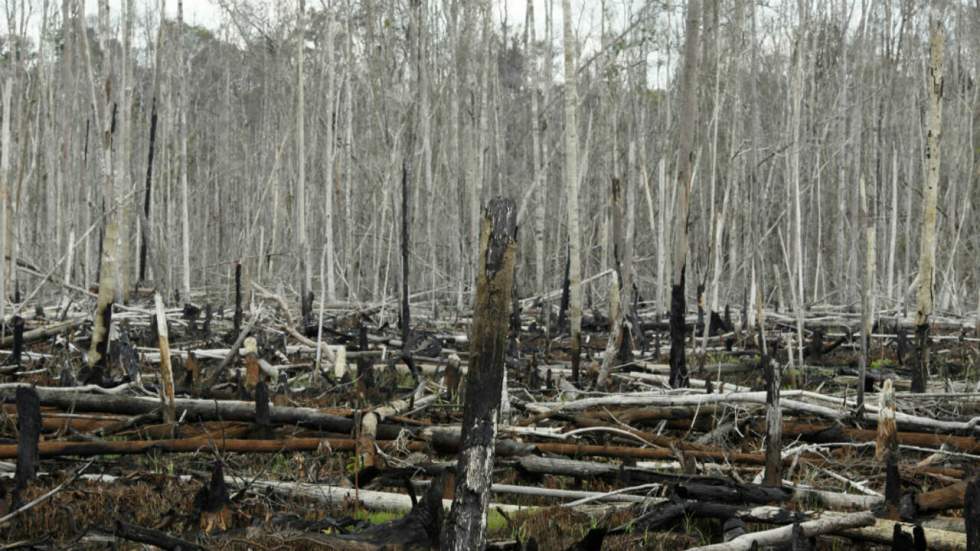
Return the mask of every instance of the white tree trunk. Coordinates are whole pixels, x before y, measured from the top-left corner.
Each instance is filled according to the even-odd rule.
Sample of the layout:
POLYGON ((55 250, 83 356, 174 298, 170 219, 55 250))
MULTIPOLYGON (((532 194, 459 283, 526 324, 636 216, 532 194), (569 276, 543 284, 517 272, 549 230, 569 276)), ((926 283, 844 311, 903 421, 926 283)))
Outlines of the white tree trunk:
POLYGON ((943 64, 944 30, 935 5, 931 5, 933 12, 930 17, 930 63, 927 80, 929 95, 929 103, 927 121, 927 175, 923 188, 922 216, 918 273, 917 307, 916 322, 920 349, 917 364, 913 369, 912 392, 925 392, 928 373, 928 324, 933 308, 933 282, 935 267, 936 224, 940 161, 941 157, 940 142, 942 126, 943 64))
POLYGON ((563 12, 563 38, 565 94, 564 100, 565 120, 565 177, 567 216, 567 228, 569 243, 569 290, 570 299, 569 316, 572 345, 572 356, 573 376, 577 384, 581 347, 582 297, 581 281, 582 275, 580 245, 579 210, 578 195, 579 191, 578 170, 579 155, 578 150, 577 106, 578 102, 576 79, 576 57, 572 24, 572 14, 569 0, 562 0, 563 12))
POLYGON ((865 249, 865 258, 864 275, 862 287, 862 306, 861 357, 860 374, 857 386, 857 407, 862 409, 864 402, 864 383, 869 362, 869 346, 874 318, 873 303, 876 262, 876 242, 875 225, 873 212, 874 198, 874 191, 868 192, 864 176, 862 175, 859 181, 859 191, 861 207, 862 221, 864 227, 865 249))
POLYGON ((301 301, 305 301, 307 292, 311 289, 312 269, 310 263, 310 252, 307 240, 306 213, 305 142, 304 52, 305 48, 305 0, 299 0, 297 18, 297 95, 295 112, 297 169, 296 200, 297 224, 297 243, 301 265, 301 301))
POLYGON ((133 93, 133 85, 132 68, 133 64, 131 48, 134 16, 133 0, 125 0, 123 20, 123 35, 121 85, 121 106, 118 110, 118 123, 120 135, 115 176, 116 180, 116 191, 121 199, 119 216, 120 224, 116 247, 118 252, 116 301, 124 302, 129 293, 132 255, 129 245, 130 230, 133 220, 133 197, 130 193, 133 186, 131 167, 132 138, 131 133, 131 113, 133 93))
POLYGON ((328 14, 325 32, 326 38, 325 67, 327 82, 326 103, 328 110, 328 116, 331 120, 326 126, 324 161, 324 229, 326 245, 325 260, 325 275, 326 281, 325 300, 330 301, 336 300, 336 289, 334 260, 336 254, 333 222, 334 212, 335 172, 335 143, 334 126, 332 122, 332 116, 337 98, 334 57, 334 22, 328 14))
POLYGON ((4 83, 3 92, 2 131, 0 135, 0 319, 5 319, 7 297, 6 288, 8 279, 6 254, 7 246, 7 234, 6 229, 7 225, 9 196, 10 160, 9 152, 12 148, 12 142, 10 128, 13 78, 7 78, 4 83))
POLYGON ((187 63, 184 45, 183 0, 177 0, 177 22, 178 34, 177 38, 178 78, 177 103, 178 119, 179 160, 178 162, 181 194, 181 235, 182 269, 181 294, 185 303, 191 303, 191 282, 189 207, 188 174, 188 159, 187 144, 188 140, 187 119, 187 110, 188 106, 186 81, 187 77, 187 63))

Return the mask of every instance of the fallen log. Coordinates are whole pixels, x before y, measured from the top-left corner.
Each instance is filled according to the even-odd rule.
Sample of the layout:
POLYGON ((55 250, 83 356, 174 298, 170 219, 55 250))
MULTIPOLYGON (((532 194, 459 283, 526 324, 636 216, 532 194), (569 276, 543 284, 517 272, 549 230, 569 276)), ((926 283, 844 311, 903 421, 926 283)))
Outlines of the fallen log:
MULTIPOLYGON (((352 439, 326 438, 291 438, 272 440, 227 439, 205 437, 159 440, 77 442, 55 441, 39 442, 38 455, 43 458, 66 456, 92 456, 113 454, 126 455, 147 453, 151 451, 175 453, 193 453, 206 448, 222 452, 257 453, 277 453, 287 451, 314 451, 323 448, 335 451, 355 451, 357 442, 352 439)), ((11 459, 17 457, 18 445, 4 444, 0 446, 0 459, 11 459)), ((406 447, 412 451, 424 451, 424 445, 419 442, 407 442, 406 447)), ((393 450, 395 445, 394 441, 377 443, 382 449, 393 450)))
POLYGON ((169 551, 202 551, 207 548, 170 535, 162 531, 125 522, 120 520, 116 522, 111 532, 114 537, 138 543, 151 545, 169 551))
MULTIPOLYGON (((367 509, 400 512, 410 511, 412 507, 411 495, 318 484, 264 480, 254 480, 243 478, 226 477, 226 482, 231 486, 239 488, 248 487, 256 491, 270 491, 281 495, 311 499, 326 505, 346 505, 352 502, 357 502, 367 509)), ((533 509, 528 506, 495 503, 491 503, 488 508, 509 513, 533 509)), ((453 501, 446 499, 442 499, 443 511, 448 511, 453 501)))
MULTIPOLYGON (((517 462, 523 472, 536 475, 547 475, 567 476, 585 479, 600 478, 617 481, 624 484, 633 484, 655 482, 683 484, 691 480, 718 480, 705 477, 673 475, 638 467, 630 467, 613 463, 599 463, 560 458, 548 458, 531 455, 520 458, 517 462)), ((881 497, 841 493, 805 488, 793 487, 771 495, 775 497, 788 494, 785 500, 801 503, 818 504, 826 508, 867 510, 881 502, 881 497)), ((757 485, 741 484, 743 488, 762 488, 757 485)))
MULTIPOLYGON (((793 437, 798 436, 808 442, 874 442, 877 436, 877 430, 851 428, 839 424, 825 425, 788 422, 783 425, 784 435, 793 437)), ((904 431, 896 433, 899 445, 907 445, 929 447, 939 447, 945 444, 965 452, 980 453, 980 441, 972 437, 904 431)))
MULTIPOLYGON (((776 546, 791 542, 793 538, 793 526, 789 525, 773 529, 750 533, 735 538, 727 542, 693 548, 688 551, 748 551, 754 547, 776 546)), ((844 530, 869 526, 875 524, 875 517, 869 512, 860 512, 843 515, 827 516, 804 522, 799 525, 805 537, 812 537, 840 532, 844 530)))
MULTIPOLYGON (((80 393, 67 389, 36 388, 42 405, 57 407, 64 410, 111 413, 129 415, 139 415, 149 413, 159 408, 159 400, 147 397, 80 393)), ((176 417, 200 420, 221 420, 255 422, 255 406, 253 402, 222 400, 188 399, 175 399, 176 417)), ((336 433, 351 434, 355 423, 350 419, 322 412, 314 408, 298 407, 270 406, 269 421, 274 424, 295 424, 336 433)), ((393 424, 378 424, 378 439, 395 439, 403 428, 393 424)), ((13 401, 17 386, 24 387, 30 385, 13 385, 0 388, 0 401, 13 401)))
MULTIPOLYGON (((840 535, 857 540, 886 545, 892 544, 894 531, 896 525, 900 526, 903 530, 912 533, 916 525, 883 519, 877 519, 874 524, 840 531, 840 535)), ((935 551, 965 551, 974 549, 967 546, 967 534, 922 527, 929 550, 935 551)))
MULTIPOLYGON (((45 339, 57 335, 85 324, 90 318, 86 317, 72 319, 52 324, 24 332, 22 336, 22 343, 27 343, 45 339)), ((15 340, 12 334, 0 339, 0 346, 5 347, 11 346, 15 340)))
MULTIPOLYGON (((733 403, 766 404, 766 392, 753 391, 717 394, 669 395, 658 392, 640 392, 581 399, 567 402, 541 402, 524 404, 527 409, 536 413, 551 414, 561 411, 576 411, 605 406, 679 406, 733 403)), ((898 426, 917 429, 926 428, 939 431, 972 434, 980 434, 980 416, 967 421, 953 421, 933 419, 896 411, 895 419, 898 426)), ((798 412, 835 420, 842 420, 851 416, 851 411, 814 404, 796 399, 781 399, 781 409, 798 412)), ((790 390, 781 394, 785 398, 818 398, 833 403, 836 399, 811 392, 796 390, 790 390)), ((877 408, 868 407, 862 418, 872 421, 877 421, 877 408)))
MULTIPOLYGON (((921 515, 926 515, 950 509, 964 508, 966 490, 968 483, 964 481, 930 491, 917 494, 914 497, 908 496, 914 504, 914 511, 910 511, 915 518, 921 515)), ((903 504, 908 502, 910 500, 903 500, 903 504)), ((906 513, 904 506, 902 513, 906 513)))
POLYGON ((442 521, 441 494, 443 483, 432 484, 421 501, 413 505, 409 513, 402 518, 370 527, 357 534, 330 536, 317 535, 317 543, 325 544, 328 548, 340 550, 351 549, 419 549, 429 548, 438 549, 442 521))

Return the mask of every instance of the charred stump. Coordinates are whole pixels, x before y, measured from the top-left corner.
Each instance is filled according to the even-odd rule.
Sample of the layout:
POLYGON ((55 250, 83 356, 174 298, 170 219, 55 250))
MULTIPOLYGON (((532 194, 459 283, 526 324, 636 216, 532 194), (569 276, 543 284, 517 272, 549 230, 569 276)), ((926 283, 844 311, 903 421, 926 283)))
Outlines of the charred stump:
POLYGON ((980 477, 975 477, 968 484, 965 493, 965 499, 964 516, 966 531, 967 545, 967 549, 980 549, 980 477))
POLYGON ((237 336, 241 333, 241 326, 243 317, 242 298, 242 267, 240 262, 235 262, 235 307, 233 321, 233 334, 237 336))
POLYGON ((15 472, 14 497, 13 501, 15 508, 19 502, 19 496, 21 491, 27 488, 28 483, 34 479, 38 470, 39 456, 39 442, 42 426, 41 404, 40 399, 35 389, 30 387, 18 387, 16 391, 16 403, 18 436, 17 459, 15 472))
POLYGON ((669 382, 672 388, 686 387, 689 382, 686 364, 684 336, 685 336, 685 322, 684 318, 685 306, 684 288, 686 267, 682 265, 679 270, 680 274, 679 281, 671 286, 671 305, 669 326, 670 332, 670 342, 669 363, 670 367, 669 382))
POLYGON ((483 549, 487 527, 487 515, 494 458, 494 446, 504 375, 508 328, 508 318, 517 251, 516 208, 512 200, 495 197, 485 209, 482 223, 480 264, 474 308, 471 349, 471 364, 467 379, 462 426, 462 443, 458 458, 456 489, 452 507, 443 533, 442 548, 452 550, 483 549))
POLYGON ((780 367, 777 362, 770 360, 763 354, 764 370, 766 387, 767 421, 767 430, 765 438, 765 456, 766 460, 765 477, 765 485, 777 487, 782 486, 782 416, 780 402, 781 378, 780 367))
POLYGON ((15 315, 12 320, 13 328, 13 339, 12 352, 8 362, 18 367, 21 367, 24 339, 24 318, 15 315))
POLYGON ((930 359, 929 354, 929 326, 927 322, 916 327, 916 353, 912 368, 911 391, 915 393, 924 393, 927 387, 929 363, 930 359))
POLYGON ((229 493, 223 475, 223 464, 219 461, 215 461, 209 483, 201 488, 195 496, 194 501, 195 510, 199 515, 199 526, 206 534, 219 530, 227 530, 231 524, 231 514, 229 493))

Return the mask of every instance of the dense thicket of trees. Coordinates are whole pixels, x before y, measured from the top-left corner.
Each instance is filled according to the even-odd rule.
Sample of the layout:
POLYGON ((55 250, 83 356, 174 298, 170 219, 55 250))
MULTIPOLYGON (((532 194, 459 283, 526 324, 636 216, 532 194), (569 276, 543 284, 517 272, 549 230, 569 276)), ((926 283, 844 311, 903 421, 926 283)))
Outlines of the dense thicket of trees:
MULTIPOLYGON (((797 2, 712 1, 697 4, 695 125, 684 128, 679 90, 686 2, 606 0, 588 38, 580 16, 583 1, 528 0, 538 24, 533 32, 500 22, 492 0, 353 0, 319 3, 278 2, 271 16, 247 0, 218 0, 224 17, 208 30, 168 18, 179 0, 144 2, 99 2, 100 18, 86 21, 82 0, 5 0, 0 188, 5 266, 0 290, 15 303, 37 287, 39 276, 9 267, 17 262, 61 282, 87 287, 96 283, 101 264, 119 272, 117 302, 142 274, 170 296, 227 291, 235 260, 242 260, 251 278, 295 290, 320 288, 319 258, 330 274, 329 288, 338 300, 376 301, 398 290, 401 176, 406 166, 413 208, 411 289, 450 307, 470 304, 481 204, 497 193, 515 197, 521 211, 519 293, 525 296, 559 287, 569 251, 580 254, 585 307, 605 305, 609 281, 589 277, 614 266, 611 181, 623 185, 632 270, 639 297, 668 309, 673 221, 679 189, 678 135, 693 133, 686 289, 689 305, 700 282, 709 308, 753 302, 759 292, 766 305, 859 304, 865 267, 875 265, 871 303, 878 309, 914 309, 924 182, 928 175, 929 3, 916 0, 797 2), (569 53, 577 87, 575 133, 566 130, 564 49, 577 44, 569 53), (859 186, 864 178, 877 262, 867 263, 859 186), (569 233, 568 191, 577 189, 579 227, 569 233), (573 36, 562 39, 562 5, 570 5, 573 36), (568 136, 577 141, 577 154, 564 156, 568 136), (108 245, 118 223, 118 255, 108 245), (580 246, 569 246, 568 235, 580 235, 580 246)), ((945 33, 935 265, 935 312, 965 313, 979 309, 980 95, 980 4, 964 0, 936 1, 932 7, 945 33)))

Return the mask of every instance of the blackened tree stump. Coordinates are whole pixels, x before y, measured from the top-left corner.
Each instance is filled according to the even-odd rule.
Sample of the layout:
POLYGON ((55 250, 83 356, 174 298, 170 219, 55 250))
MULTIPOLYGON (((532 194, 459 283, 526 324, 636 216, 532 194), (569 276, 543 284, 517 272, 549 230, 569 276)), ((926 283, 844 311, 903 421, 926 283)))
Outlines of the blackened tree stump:
POLYGON ((487 526, 486 510, 490 497, 491 478, 494 459, 494 447, 503 381, 513 278, 517 254, 516 231, 516 209, 512 200, 496 198, 485 208, 481 233, 481 252, 471 336, 471 361, 467 378, 462 426, 462 444, 458 459, 455 497, 443 533, 442 548, 449 550, 483 549, 487 526))

